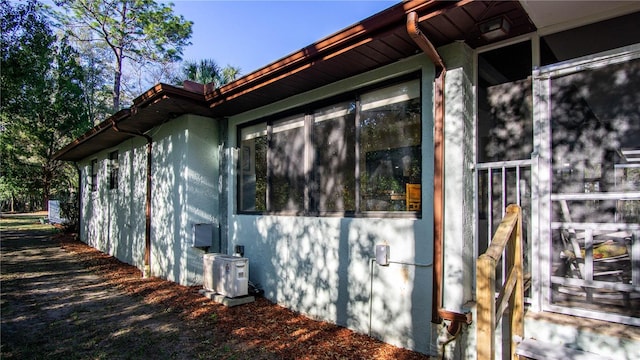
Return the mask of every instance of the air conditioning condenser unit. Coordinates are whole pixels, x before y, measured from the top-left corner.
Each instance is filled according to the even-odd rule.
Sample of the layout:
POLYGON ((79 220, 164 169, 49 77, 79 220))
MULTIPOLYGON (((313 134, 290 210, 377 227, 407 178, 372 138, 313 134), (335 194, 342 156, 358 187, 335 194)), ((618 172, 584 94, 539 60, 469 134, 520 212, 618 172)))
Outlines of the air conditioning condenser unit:
POLYGON ((212 291, 230 298, 244 296, 248 295, 248 278, 249 264, 247 258, 215 253, 210 253, 203 256, 203 286, 205 290, 212 291))

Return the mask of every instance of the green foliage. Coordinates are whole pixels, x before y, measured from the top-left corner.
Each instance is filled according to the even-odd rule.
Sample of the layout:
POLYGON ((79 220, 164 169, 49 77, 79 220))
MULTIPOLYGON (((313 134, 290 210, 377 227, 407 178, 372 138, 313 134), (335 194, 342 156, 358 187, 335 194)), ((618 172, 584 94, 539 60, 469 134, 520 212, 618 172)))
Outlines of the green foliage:
POLYGON ((86 131, 91 125, 86 111, 82 88, 83 71, 77 62, 77 55, 64 38, 58 40, 51 30, 47 17, 42 8, 35 0, 13 4, 6 0, 0 0, 0 13, 2 17, 1 42, 2 46, 0 82, 1 99, 0 120, 3 129, 0 133, 0 155, 2 159, 2 171, 0 175, 0 201, 9 204, 31 204, 26 210, 44 207, 49 196, 69 186, 74 181, 70 165, 51 159, 60 145, 69 142, 76 136, 86 131))
POLYGON ((113 112, 119 110, 122 85, 122 80, 128 65, 132 68, 139 68, 148 63, 160 63, 180 60, 183 48, 190 44, 188 40, 192 32, 192 22, 186 20, 181 16, 173 15, 172 4, 159 4, 152 0, 104 0, 100 1, 84 0, 60 0, 55 3, 66 11, 56 15, 68 33, 79 41, 86 41, 99 46, 104 46, 112 51, 109 60, 112 64, 113 74, 113 112))
POLYGON ((180 76, 176 76, 173 82, 180 85, 185 79, 203 84, 213 83, 215 87, 220 87, 236 79, 240 74, 240 68, 228 65, 222 68, 212 59, 203 59, 198 62, 194 61, 186 61, 182 66, 182 73, 180 76))

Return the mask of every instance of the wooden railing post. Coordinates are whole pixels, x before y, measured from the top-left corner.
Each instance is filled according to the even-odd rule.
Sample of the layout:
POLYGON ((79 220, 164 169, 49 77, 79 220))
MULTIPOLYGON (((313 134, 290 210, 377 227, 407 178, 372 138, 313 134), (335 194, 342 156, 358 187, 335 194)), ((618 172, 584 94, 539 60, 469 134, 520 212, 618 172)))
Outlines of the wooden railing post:
POLYGON ((494 341, 495 335, 495 302, 494 298, 495 290, 495 275, 496 261, 489 256, 483 253, 477 261, 477 281, 476 285, 477 303, 477 352, 478 360, 493 360, 495 355, 494 341))
POLYGON ((517 212, 517 219, 514 231, 512 232, 510 240, 507 245, 507 265, 508 273, 515 277, 515 283, 513 292, 509 298, 509 311, 511 335, 510 340, 510 357, 514 360, 518 359, 516 352, 517 344, 514 335, 522 338, 524 334, 524 296, 523 273, 522 235, 522 216, 521 209, 515 205, 509 205, 507 212, 517 212))
POLYGON ((523 337, 524 299, 522 244, 522 216, 520 207, 516 205, 509 205, 506 210, 506 214, 495 233, 486 252, 477 259, 476 280, 477 322, 477 356, 479 360, 493 360, 495 356, 495 331, 497 323, 506 309, 509 308, 508 322, 511 334, 503 334, 503 337, 507 336, 510 341, 510 348, 508 352, 503 351, 503 355, 509 354, 511 359, 517 360, 515 336, 523 337), (495 277, 496 267, 505 249, 507 276, 496 301, 495 297, 495 277))

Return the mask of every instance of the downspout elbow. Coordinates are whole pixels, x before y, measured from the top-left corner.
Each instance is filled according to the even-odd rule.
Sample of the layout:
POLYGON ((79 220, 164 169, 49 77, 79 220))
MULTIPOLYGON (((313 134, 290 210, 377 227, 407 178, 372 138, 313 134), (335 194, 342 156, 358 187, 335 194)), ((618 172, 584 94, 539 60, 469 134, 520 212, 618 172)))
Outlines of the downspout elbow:
POLYGON ((420 29, 418 22, 418 16, 416 12, 412 12, 407 15, 407 24, 406 24, 408 33, 412 39, 420 48, 432 61, 437 67, 439 71, 446 71, 446 67, 442 59, 437 51, 435 47, 428 39, 420 29))

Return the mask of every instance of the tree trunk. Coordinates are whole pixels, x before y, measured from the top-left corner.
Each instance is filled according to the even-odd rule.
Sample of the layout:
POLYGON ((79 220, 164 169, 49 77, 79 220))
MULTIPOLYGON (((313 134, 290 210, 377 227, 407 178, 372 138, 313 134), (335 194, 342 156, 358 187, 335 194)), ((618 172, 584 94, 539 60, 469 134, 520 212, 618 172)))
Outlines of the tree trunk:
POLYGON ((113 99, 113 113, 119 111, 120 107, 120 90, 121 86, 122 66, 122 48, 115 48, 114 50, 116 57, 116 66, 114 76, 113 99))

